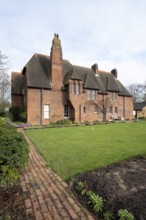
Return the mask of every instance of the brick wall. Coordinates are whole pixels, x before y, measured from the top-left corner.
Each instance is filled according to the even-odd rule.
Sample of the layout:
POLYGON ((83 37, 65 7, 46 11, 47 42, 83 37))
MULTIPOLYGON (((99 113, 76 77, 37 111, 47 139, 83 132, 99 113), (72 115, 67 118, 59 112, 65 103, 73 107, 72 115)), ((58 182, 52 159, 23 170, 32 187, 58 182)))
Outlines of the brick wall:
MULTIPOLYGON (((82 83, 80 80, 80 86, 81 90, 79 95, 76 94, 72 94, 72 87, 71 89, 72 82, 70 82, 68 91, 62 91, 62 89, 58 90, 53 89, 51 90, 45 90, 35 89, 28 89, 27 104, 28 109, 27 107, 28 122, 32 124, 41 124, 39 123, 46 124, 59 120, 64 119, 64 105, 69 105, 69 119, 79 122, 89 121, 92 122, 96 120, 102 121, 103 119, 103 114, 99 109, 98 113, 95 113, 95 103, 99 103, 102 99, 102 95, 100 94, 96 91, 96 97, 94 101, 90 100, 88 100, 88 96, 87 91, 88 90, 82 91, 82 83), (50 118, 48 119, 44 119, 44 105, 49 105, 50 109, 50 118), (41 115, 41 109, 42 111, 42 118, 41 115), (41 96, 41 92, 42 94, 42 99, 41 96), (86 112, 83 111, 86 110, 86 112)), ((111 114, 109 111, 109 107, 106 115, 106 119, 109 120, 111 117, 116 115, 120 117, 125 119, 129 119, 133 118, 133 102, 131 97, 126 97, 118 96, 116 101, 112 102, 113 113, 111 114), (118 113, 116 114, 115 111, 115 107, 119 108, 118 109, 118 113), (125 114, 124 111, 124 102, 125 104, 125 114)), ((107 95, 103 96, 106 100, 107 95)))
POLYGON ((64 119, 64 105, 68 103, 67 102, 65 98, 66 94, 64 97, 62 90, 48 90, 34 89, 30 88, 28 89, 27 98, 27 120, 29 123, 34 125, 39 124, 47 124, 51 122, 54 122, 58 120, 64 119), (48 119, 44 119, 44 105, 49 105, 50 113, 49 111, 50 118, 48 119), (42 116, 41 114, 42 112, 42 116))

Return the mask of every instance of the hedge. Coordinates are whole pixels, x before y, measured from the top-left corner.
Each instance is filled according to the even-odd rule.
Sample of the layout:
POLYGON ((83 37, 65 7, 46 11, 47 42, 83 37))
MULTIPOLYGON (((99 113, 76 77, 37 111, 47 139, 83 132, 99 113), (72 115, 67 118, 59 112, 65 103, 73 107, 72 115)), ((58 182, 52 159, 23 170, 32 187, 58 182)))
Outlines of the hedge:
POLYGON ((22 133, 16 131, 18 130, 14 129, 8 129, 4 127, 0 127, 0 182, 4 180, 2 179, 5 178, 4 171, 6 172, 6 169, 8 174, 13 172, 17 174, 25 165, 28 159, 28 154, 29 152, 28 145, 22 133))

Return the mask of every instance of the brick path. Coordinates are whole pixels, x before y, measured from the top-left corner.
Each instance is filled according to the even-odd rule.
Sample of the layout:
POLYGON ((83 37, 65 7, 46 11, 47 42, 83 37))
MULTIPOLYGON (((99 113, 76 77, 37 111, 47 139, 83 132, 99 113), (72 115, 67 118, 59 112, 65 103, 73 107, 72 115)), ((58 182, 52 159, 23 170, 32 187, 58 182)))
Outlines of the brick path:
POLYGON ((73 195, 69 190, 67 184, 49 168, 46 165, 45 161, 37 151, 35 147, 27 137, 25 136, 29 144, 30 148, 29 162, 27 166, 22 175, 21 181, 21 185, 23 189, 25 200, 25 206, 27 215, 27 219, 32 219, 31 216, 34 216, 34 219, 39 220, 70 220, 74 219, 93 220, 93 216, 83 207, 78 203, 73 195))

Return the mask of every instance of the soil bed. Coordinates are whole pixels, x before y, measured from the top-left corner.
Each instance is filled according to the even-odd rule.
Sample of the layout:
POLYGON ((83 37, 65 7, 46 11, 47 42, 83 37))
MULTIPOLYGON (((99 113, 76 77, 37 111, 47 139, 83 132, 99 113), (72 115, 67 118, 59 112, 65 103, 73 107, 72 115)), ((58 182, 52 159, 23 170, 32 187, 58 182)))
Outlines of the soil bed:
MULTIPOLYGON (((25 196, 20 185, 20 184, 11 188, 7 188, 7 189, 0 188, 0 220, 6 219, 17 220, 21 220, 28 219, 25 211, 24 198, 25 196)), ((33 216, 29 216, 29 220, 34 220, 34 218, 33 216)))
MULTIPOLYGON (((136 220, 146 220, 146 158, 142 157, 135 157, 137 158, 132 158, 128 160, 123 161, 119 163, 110 165, 104 168, 96 169, 77 176, 73 186, 72 187, 73 192, 81 203, 86 207, 90 209, 87 203, 87 197, 82 195, 74 189, 76 183, 80 181, 84 182, 86 186, 86 190, 90 190, 99 195, 103 198, 104 204, 104 212, 108 210, 112 212, 114 216, 113 218, 114 220, 118 219, 117 216, 117 211, 120 209, 126 209, 133 214, 136 220)), ((101 214, 96 214, 94 219, 103 219, 101 214)))

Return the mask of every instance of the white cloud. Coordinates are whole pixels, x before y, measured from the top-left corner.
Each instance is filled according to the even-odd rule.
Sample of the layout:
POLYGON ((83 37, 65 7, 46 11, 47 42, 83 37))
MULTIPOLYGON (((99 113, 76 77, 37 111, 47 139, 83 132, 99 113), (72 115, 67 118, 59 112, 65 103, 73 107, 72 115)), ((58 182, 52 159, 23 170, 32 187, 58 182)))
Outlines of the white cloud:
POLYGON ((22 68, 35 52, 49 54, 54 33, 58 33, 60 36, 62 44, 64 58, 69 60, 74 64, 89 66, 96 62, 98 63, 100 69, 109 71, 114 68, 118 68, 119 78, 124 84, 135 82, 142 82, 146 81, 146 65, 145 61, 146 55, 146 0, 124 0, 120 1, 114 0, 89 0, 78 0, 78 2, 65 0, 56 0, 52 1, 44 0, 28 0, 24 1, 12 0, 10 1, 6 0, 1 2, 0 17, 0 25, 1 33, 0 38, 1 46, 0 50, 10 58, 13 70, 22 68))

